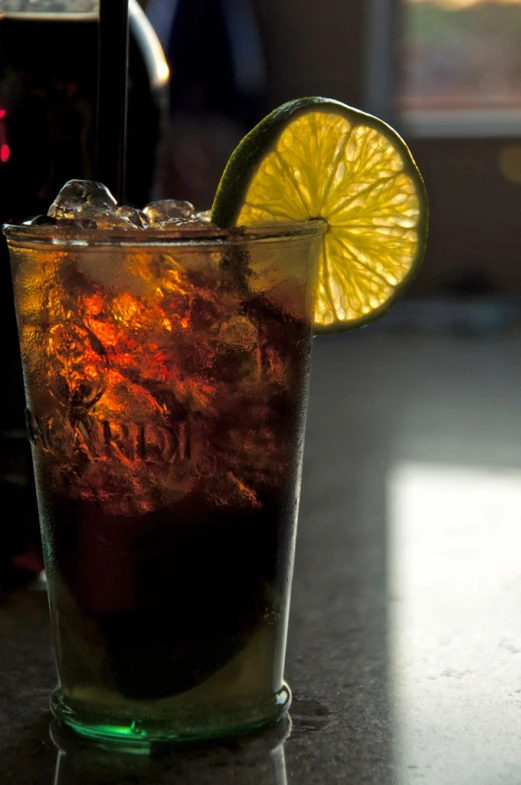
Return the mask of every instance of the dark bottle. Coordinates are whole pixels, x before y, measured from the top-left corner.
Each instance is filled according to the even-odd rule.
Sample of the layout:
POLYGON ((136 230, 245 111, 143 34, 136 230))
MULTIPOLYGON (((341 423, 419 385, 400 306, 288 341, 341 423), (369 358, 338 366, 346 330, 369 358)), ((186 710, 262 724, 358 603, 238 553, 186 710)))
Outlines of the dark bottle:
POLYGON ((148 0, 147 13, 161 40, 171 69, 170 96, 169 153, 164 171, 165 187, 171 196, 191 200, 200 210, 210 207, 223 168, 237 143, 266 113, 266 62, 261 34, 251 0, 153 0, 148 0))
MULTIPOLYGON (((44 213, 67 179, 94 177, 97 88, 98 0, 1 0, 0 5, 0 223, 44 213)), ((37 562, 24 554, 28 547, 38 552, 39 544, 30 455, 25 433, 24 397, 6 241, 0 237, 0 327, 2 338, 2 365, 0 391, 0 493, 4 502, 0 530, 0 586, 17 580, 18 565, 26 566, 28 573, 37 562), (9 509, 17 511, 11 522, 7 517, 9 509), (13 553, 21 557, 13 564, 13 553)), ((129 50, 129 96, 127 202, 141 206, 157 195, 157 153, 168 104, 168 68, 160 43, 137 0, 129 0, 130 35, 129 50)))

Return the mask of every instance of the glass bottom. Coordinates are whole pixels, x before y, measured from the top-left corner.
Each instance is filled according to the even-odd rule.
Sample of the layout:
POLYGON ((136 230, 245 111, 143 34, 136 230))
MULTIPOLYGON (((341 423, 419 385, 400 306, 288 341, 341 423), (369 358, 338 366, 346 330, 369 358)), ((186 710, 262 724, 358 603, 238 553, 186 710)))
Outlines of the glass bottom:
POLYGON ((166 742, 170 743, 194 741, 243 735, 274 724, 285 715, 290 706, 292 698, 289 686, 284 682, 282 688, 268 700, 251 704, 240 704, 229 710, 219 712, 208 710, 206 714, 200 707, 191 715, 186 713, 173 715, 167 718, 154 719, 149 717, 122 718, 81 711, 71 706, 59 688, 54 691, 51 700, 51 710, 54 717, 80 735, 101 741, 111 741, 135 747, 158 742, 166 742))

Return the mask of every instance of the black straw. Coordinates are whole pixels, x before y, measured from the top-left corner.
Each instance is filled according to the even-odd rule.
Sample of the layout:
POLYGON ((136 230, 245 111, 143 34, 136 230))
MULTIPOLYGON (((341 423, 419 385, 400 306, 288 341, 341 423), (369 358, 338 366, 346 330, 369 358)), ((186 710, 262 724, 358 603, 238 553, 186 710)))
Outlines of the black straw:
POLYGON ((98 105, 96 151, 96 179, 107 186, 119 203, 124 203, 125 193, 126 142, 127 126, 128 47, 129 34, 128 0, 100 0, 98 67, 98 105))

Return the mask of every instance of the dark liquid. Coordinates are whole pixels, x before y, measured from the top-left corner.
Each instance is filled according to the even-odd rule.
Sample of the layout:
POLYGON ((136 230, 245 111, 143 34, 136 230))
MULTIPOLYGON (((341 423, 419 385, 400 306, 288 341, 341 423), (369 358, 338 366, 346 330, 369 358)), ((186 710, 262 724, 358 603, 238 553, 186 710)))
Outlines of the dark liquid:
MULTIPOLYGON (((97 674, 100 686, 112 684, 126 699, 150 701, 169 698, 201 685, 241 653, 261 630, 276 637, 284 627, 295 530, 296 463, 289 457, 300 450, 303 408, 298 380, 306 377, 309 349, 309 326, 281 317, 260 299, 243 305, 267 343, 277 348, 291 374, 286 377, 287 388, 247 395, 239 386, 230 389, 223 414, 202 431, 192 430, 192 444, 184 453, 221 454, 213 464, 212 492, 205 478, 197 480, 191 492, 169 507, 139 515, 110 514, 101 504, 66 498, 67 483, 59 496, 53 492, 53 474, 44 455, 39 467, 40 500, 48 545, 48 574, 51 587, 62 586, 69 595, 69 602, 51 596, 51 605, 60 609, 55 620, 63 691, 81 682, 78 653, 69 649, 72 638, 89 641, 88 628, 94 629, 105 665, 97 674), (279 472, 270 471, 265 481, 256 465, 263 458, 255 452, 234 456, 251 434, 264 435, 282 448, 279 472), (223 484, 230 460, 246 483, 258 489, 256 507, 227 498, 236 488, 223 484), (262 405, 262 418, 255 412, 258 404, 262 405)), ((52 453, 60 442, 55 419, 48 429, 41 418, 31 425, 35 446, 42 445, 37 423, 46 433, 46 446, 52 453)), ((234 381, 238 372, 228 359, 212 369, 212 375, 234 381)), ((118 430, 118 450, 130 456, 131 426, 118 430)), ((137 478, 140 462, 151 460, 152 452, 144 445, 140 456, 134 452, 132 470, 137 478)), ((90 455, 103 462, 107 448, 88 437, 90 455)), ((180 413, 169 400, 170 432, 174 433, 180 413)), ((92 424, 86 418, 83 432, 92 434, 92 424)), ((168 449, 161 453, 171 459, 168 449)))
POLYGON ((294 544, 311 338, 307 272, 309 245, 298 239, 285 241, 275 265, 273 244, 251 249, 229 244, 175 246, 166 254, 162 246, 140 246, 128 253, 119 246, 73 250, 65 257, 50 244, 35 266, 33 250, 20 249, 13 257, 21 340, 28 386, 28 421, 35 465, 60 686, 54 709, 58 716, 69 709, 88 725, 157 721, 183 728, 210 728, 217 716, 223 728, 278 712, 284 703, 283 661, 294 544), (269 275, 284 263, 298 272, 281 291, 278 277, 269 275))
MULTIPOLYGON (((193 496, 170 510, 147 514, 139 520, 106 516, 98 506, 81 503, 55 502, 51 529, 56 558, 55 569, 77 602, 76 619, 83 617, 97 629, 110 670, 110 679, 122 695, 131 700, 153 700, 174 696, 201 684, 241 652, 266 618, 275 621, 285 606, 284 588, 288 577, 293 520, 284 520, 282 508, 266 497, 262 510, 252 511, 207 509, 193 496)), ((73 655, 62 662, 62 687, 67 690, 69 668, 71 688, 79 681, 73 655)), ((62 644, 69 636, 67 616, 57 618, 62 644)))
MULTIPOLYGON (((52 491, 55 482, 49 456, 39 461, 40 501, 47 540, 48 576, 52 590, 51 605, 60 609, 54 622, 62 657, 59 666, 64 691, 82 681, 78 653, 71 649, 71 639, 97 641, 104 665, 98 673, 99 685, 113 685, 126 699, 151 701, 175 696, 202 684, 242 652, 261 629, 276 637, 284 627, 295 531, 295 494, 297 464, 289 457, 300 450, 303 412, 299 379, 306 378, 309 350, 309 325, 285 319, 259 299, 244 306, 266 341, 278 349, 286 367, 293 369, 286 379, 287 388, 268 390, 257 398, 235 386, 224 398, 222 415, 202 430, 192 430, 191 446, 185 449, 183 460, 215 452, 220 458, 210 463, 216 476, 197 480, 191 492, 169 507, 138 515, 111 514, 99 503, 67 498, 67 481, 60 496, 52 491), (255 465, 264 463, 257 451, 233 455, 252 434, 261 439, 263 432, 282 449, 279 473, 269 469, 266 479, 255 465), (231 462, 247 484, 257 488, 257 507, 225 497, 236 490, 224 481, 231 462), (58 585, 69 594, 68 602, 60 598, 58 585)), ((141 455, 131 449, 132 425, 117 429, 118 450, 132 459, 132 472, 139 476, 140 464, 158 458, 156 436, 145 428, 153 445, 141 445, 141 455)), ((49 426, 42 418, 33 418, 31 428, 36 448, 44 444, 51 453, 59 451, 62 442, 56 417, 49 426)), ((103 463, 113 450, 101 442, 101 434, 86 417, 83 428, 92 458, 103 463)), ((233 384, 238 372, 228 357, 212 369, 212 374, 233 384)), ((182 412, 168 399, 169 432, 176 432, 179 418, 186 418, 189 434, 191 414, 182 412)), ((170 448, 161 446, 161 455, 170 460, 170 448)))

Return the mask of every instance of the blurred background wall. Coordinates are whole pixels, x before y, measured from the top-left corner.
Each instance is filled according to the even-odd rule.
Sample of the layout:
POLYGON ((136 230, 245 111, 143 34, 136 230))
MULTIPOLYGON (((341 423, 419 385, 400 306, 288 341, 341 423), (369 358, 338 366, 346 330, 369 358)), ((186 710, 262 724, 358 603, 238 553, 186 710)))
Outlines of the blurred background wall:
POLYGON ((274 106, 292 98, 304 95, 323 95, 333 97, 359 105, 364 102, 364 42, 366 31, 368 0, 326 0, 319 2, 312 0, 255 0, 255 6, 264 36, 268 65, 268 96, 274 106))

